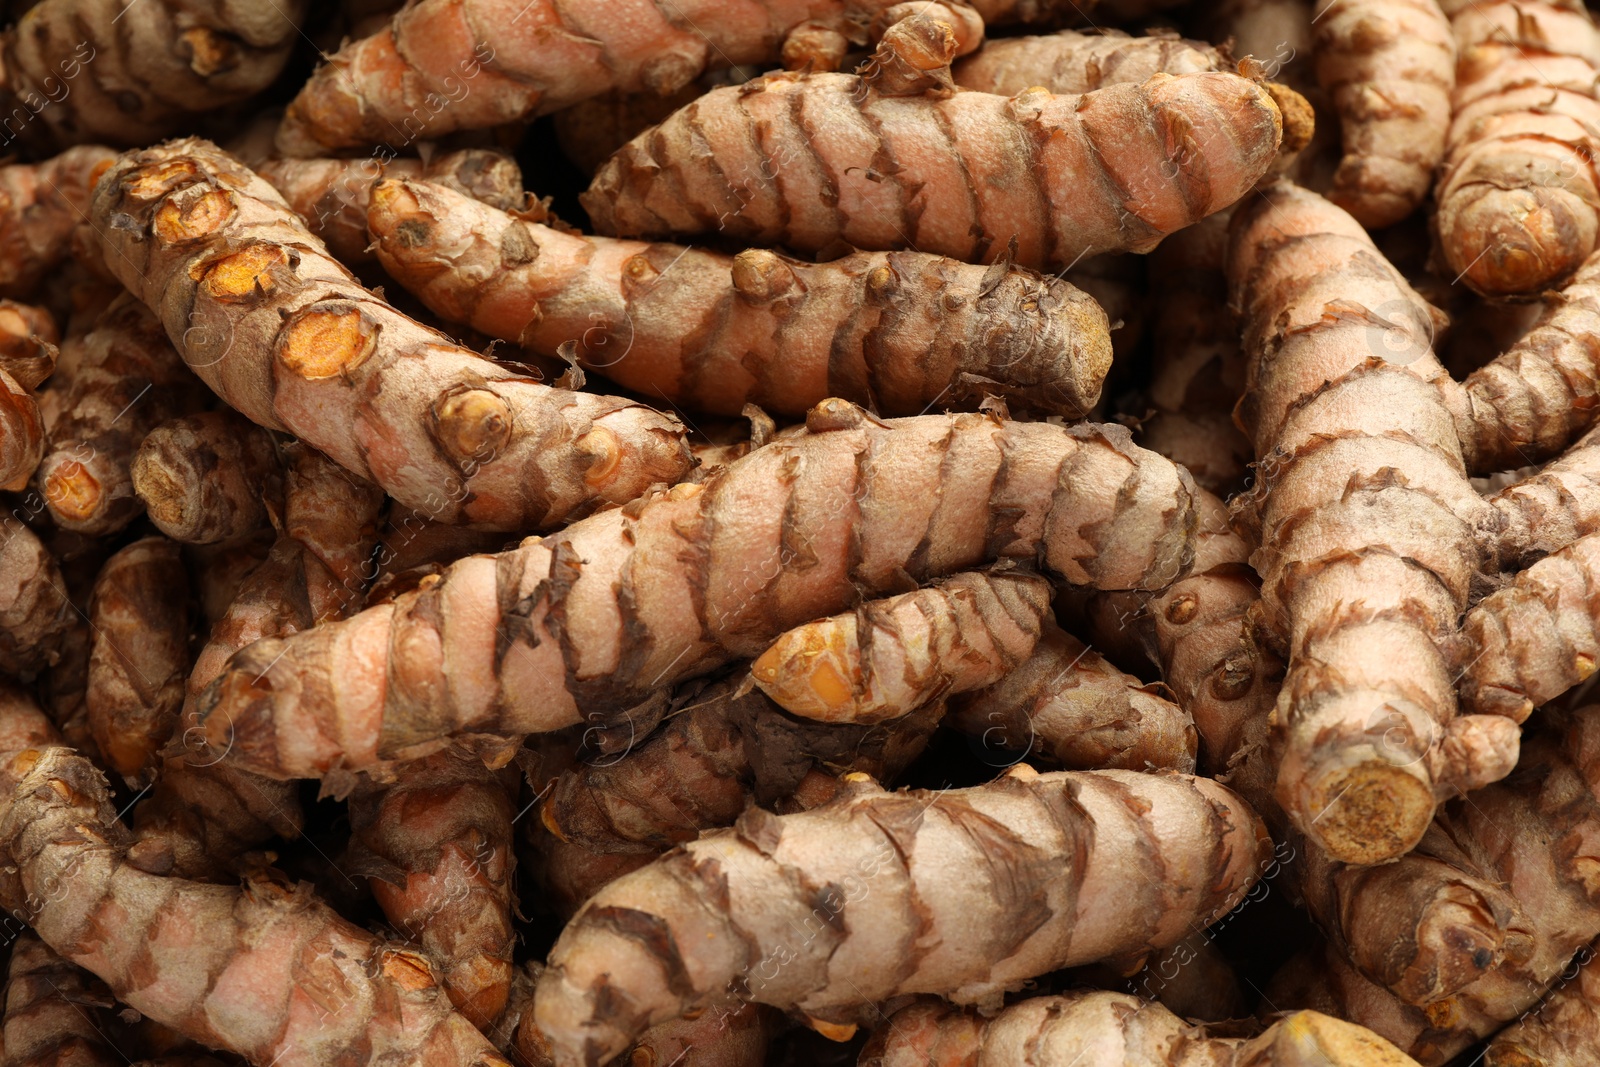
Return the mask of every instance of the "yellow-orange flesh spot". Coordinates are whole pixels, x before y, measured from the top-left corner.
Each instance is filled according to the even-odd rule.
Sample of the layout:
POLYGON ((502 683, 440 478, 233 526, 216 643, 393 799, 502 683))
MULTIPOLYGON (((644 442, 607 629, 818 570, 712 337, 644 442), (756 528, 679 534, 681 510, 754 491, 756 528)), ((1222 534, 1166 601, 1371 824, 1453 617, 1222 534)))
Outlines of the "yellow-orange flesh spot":
POLYGON ((377 331, 365 318, 359 309, 351 308, 343 311, 312 310, 302 314, 285 329, 279 346, 279 358, 289 370, 307 381, 323 380, 353 371, 367 360, 376 349, 377 331))
POLYGON ((232 194, 225 189, 209 189, 197 196, 170 198, 158 208, 152 225, 155 236, 164 244, 178 244, 208 237, 226 225, 236 211, 232 194))
POLYGON ((45 478, 45 494, 57 513, 73 521, 85 521, 95 514, 102 500, 101 485, 83 465, 73 460, 58 466, 45 478))

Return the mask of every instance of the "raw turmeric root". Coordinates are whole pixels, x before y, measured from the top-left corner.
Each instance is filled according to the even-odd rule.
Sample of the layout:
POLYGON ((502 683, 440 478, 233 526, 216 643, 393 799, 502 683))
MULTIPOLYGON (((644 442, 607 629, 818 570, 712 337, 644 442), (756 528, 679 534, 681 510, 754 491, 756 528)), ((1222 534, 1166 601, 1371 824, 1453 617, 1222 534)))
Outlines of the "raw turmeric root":
POLYGON ((188 675, 175 754, 168 755, 152 792, 134 811, 136 839, 129 852, 130 862, 152 873, 222 881, 235 874, 239 859, 275 836, 296 837, 303 819, 294 785, 258 776, 215 757, 189 758, 185 751, 196 739, 193 711, 199 694, 237 650, 263 637, 280 637, 348 614, 360 606, 383 495, 311 449, 298 444, 285 449, 283 529, 268 558, 250 574, 198 653, 188 675))
POLYGON ((751 677, 756 685, 788 712, 818 721, 871 723, 896 718, 941 696, 979 689, 999 682, 1032 654, 1050 606, 1049 583, 1036 575, 963 573, 910 593, 860 605, 856 611, 807 624, 787 632, 751 664, 751 677))
POLYGON ((1369 229, 1388 226, 1410 215, 1426 196, 1444 152, 1455 79, 1456 50, 1450 22, 1434 0, 1319 0, 1314 18, 1316 75, 1341 119, 1344 153, 1327 196, 1369 229))
POLYGON ((1133 37, 1118 31, 1087 33, 1064 31, 1051 35, 1008 38, 986 42, 979 51, 954 63, 951 70, 956 84, 966 89, 1012 97, 1038 86, 1058 94, 1082 94, 1117 84, 1140 84, 1159 73, 1178 75, 1231 69, 1231 65, 1216 47, 1203 41, 1183 39, 1169 32, 1133 37))
POLYGON ((1466 617, 1464 634, 1474 654, 1462 678, 1462 701, 1470 710, 1504 715, 1520 723, 1531 711, 1593 675, 1600 655, 1600 533, 1590 533, 1520 573, 1510 586, 1483 599, 1466 617))
POLYGON ((1600 964, 1596 963, 1596 949, 1591 945, 1579 952, 1568 971, 1538 1006, 1494 1037, 1484 1054, 1484 1067, 1580 1067, 1591 1060, 1600 1038, 1600 964))
POLYGON ((3 1044, 7 1064, 16 1067, 124 1067, 129 1061, 114 1041, 113 998, 100 981, 58 955, 33 933, 25 931, 11 942, 4 1002, 3 1044))
POLYGON ((1197 735, 1190 715, 1161 693, 1162 686, 1148 686, 1121 671, 1083 643, 1048 623, 1033 654, 991 687, 952 698, 948 723, 977 739, 991 763, 991 754, 1009 753, 1012 760, 1029 759, 1069 769, 1169 769, 1187 773, 1195 769, 1197 735))
POLYGON ((842 244, 875 251, 910 247, 971 262, 1011 261, 1030 268, 1065 267, 1084 256, 1115 250, 1148 252, 1164 237, 1234 203, 1269 170, 1284 134, 1283 117, 1267 89, 1234 74, 1157 75, 1141 85, 1117 85, 1080 96, 1028 92, 1014 98, 975 92, 924 92, 945 70, 954 45, 937 22, 913 18, 888 32, 867 74, 769 75, 734 88, 714 90, 626 146, 603 167, 581 200, 600 234, 650 238, 712 233, 734 240, 817 252, 842 244), (892 72, 909 63, 924 78, 900 81, 892 72))
POLYGON ((1037 773, 1020 766, 990 785, 935 793, 886 793, 863 776, 839 799, 814 810, 782 817, 751 808, 732 830, 705 836, 600 890, 562 932, 538 985, 535 1017, 562 1067, 602 1063, 650 1025, 682 1015, 726 993, 848 1025, 858 1007, 909 993, 939 993, 959 1003, 992 1002, 1031 976, 1100 959, 1135 960, 1226 914, 1254 881, 1269 844, 1257 818, 1235 796, 1208 780, 1117 771, 1037 773), (1118 898, 1110 910, 1098 904, 1102 884, 1118 898), (1164 872, 1155 880, 1136 873, 1149 865, 1164 872))
POLYGON ((166 743, 177 721, 190 664, 190 599, 187 573, 177 544, 161 536, 141 539, 114 554, 105 564, 95 582, 89 613, 93 635, 86 700, 90 729, 109 770, 141 784, 155 768, 158 750, 166 743))
POLYGON ((0 673, 15 675, 30 673, 54 663, 77 614, 68 598, 59 564, 32 530, 9 516, 0 517, 0 673))
POLYGON ((1491 510, 1467 480, 1446 386, 1453 386, 1430 349, 1434 311, 1380 255, 1356 220, 1314 194, 1280 182, 1236 213, 1228 274, 1252 368, 1240 419, 1256 446, 1258 482, 1235 512, 1260 543, 1250 560, 1262 577, 1262 621, 1288 655, 1288 672, 1276 708, 1286 738, 1277 796, 1296 827, 1335 857, 1349 863, 1377 863, 1408 851, 1427 829, 1438 798, 1475 780, 1503 776, 1515 762, 1515 723, 1478 716, 1457 717, 1452 645, 1482 558, 1475 532, 1491 510), (1471 737, 1470 750, 1490 763, 1460 768, 1450 760, 1471 737))
MULTIPOLYGON (((1090 613, 1097 624, 1092 634, 1097 642, 1107 641, 1101 630, 1133 630, 1160 667, 1162 678, 1190 717, 1200 740, 1200 763, 1205 773, 1221 777, 1249 750, 1265 742, 1268 718, 1276 702, 1281 685, 1282 664, 1270 650, 1260 646, 1252 635, 1251 611, 1260 601, 1259 584, 1248 564, 1251 549, 1230 525, 1227 505, 1210 493, 1197 493, 1196 555, 1190 574, 1154 595, 1119 593, 1096 594, 1090 613)), ((1260 811, 1271 806, 1269 783, 1232 784, 1260 811)))
POLYGON ((1341 865, 1314 848, 1304 848, 1298 882, 1304 905, 1327 936, 1332 949, 1370 979, 1407 1004, 1444 1013, 1451 998, 1495 968, 1524 959, 1528 948, 1530 921, 1526 911, 1513 894, 1522 890, 1480 853, 1451 839, 1449 816, 1437 818, 1415 850, 1394 863, 1365 867, 1341 865))
POLYGON ((713 828, 729 826, 750 806, 793 809, 835 774, 857 772, 891 782, 922 752, 944 712, 941 704, 923 708, 892 723, 875 726, 818 723, 789 716, 759 692, 741 693, 735 677, 699 689, 690 682, 674 702, 686 702, 654 732, 618 755, 600 754, 558 770, 548 781, 535 781, 544 795, 533 839, 542 856, 536 868, 572 906, 568 913, 621 872, 603 861, 584 862, 585 857, 640 857, 640 864, 713 828), (552 878, 551 865, 566 867, 552 878))
POLYGON ((1432 942, 1444 951, 1437 972, 1431 966, 1414 973, 1437 1000, 1417 1007, 1362 974, 1334 949, 1287 966, 1266 992, 1279 1008, 1314 1007, 1371 1028, 1428 1066, 1438 1065, 1524 1015, 1560 977, 1572 957, 1600 935, 1600 911, 1590 890, 1588 849, 1581 844, 1600 830, 1600 708, 1590 706, 1569 714, 1548 706, 1523 742, 1521 759, 1514 774, 1444 806, 1419 851, 1400 859, 1384 877, 1412 883, 1408 892, 1366 901, 1376 918, 1387 907, 1391 932, 1404 925, 1445 936, 1432 942), (1486 884, 1496 892, 1475 898, 1465 890, 1486 884))
POLYGON ((126 838, 99 772, 69 749, 45 746, 10 753, 5 760, 0 792, 0 832, 5 862, 16 870, 4 891, 7 910, 24 915, 40 937, 63 957, 99 976, 119 999, 147 1017, 203 1044, 239 1053, 258 1067, 405 1062, 507 1066, 507 1062, 445 999, 425 958, 377 940, 298 888, 259 874, 241 887, 216 886, 147 874, 129 865, 123 856, 126 838))
POLYGON ((132 487, 152 522, 167 536, 181 543, 206 545, 235 540, 267 527, 268 500, 281 495, 279 461, 272 436, 228 408, 169 420, 153 428, 140 444, 130 468, 132 487))
POLYGON ((0 299, 0 489, 16 491, 25 487, 42 460, 47 441, 46 413, 40 408, 35 391, 53 373, 59 352, 56 344, 60 340, 54 319, 46 309, 0 299))
MULTIPOLYGON (((646 1029, 615 1062, 644 1067, 673 1067, 679 1063, 695 1067, 761 1067, 768 1062, 768 1049, 773 1037, 783 1029, 783 1015, 761 1004, 732 1002, 707 1009, 690 1017, 669 1020, 646 1029)), ((516 1031, 515 1048, 521 1067, 555 1067, 554 1053, 544 1035, 537 1028, 531 1003, 516 1031)), ((539 965, 531 966, 536 978, 544 969, 539 965)))
POLYGON ((446 750, 401 768, 396 784, 359 789, 350 800, 352 872, 369 875, 372 890, 390 923, 440 966, 440 983, 452 1003, 474 1025, 486 1032, 505 1010, 512 983, 511 952, 514 944, 512 878, 515 867, 512 821, 515 815, 507 773, 490 771, 476 757, 446 750))
POLYGON ((309 6, 306 0, 279 0, 265 4, 218 3, 213 0, 159 0, 129 3, 124 0, 41 0, 0 38, 0 108, 7 114, 6 143, 20 132, 24 141, 67 144, 95 141, 124 146, 151 144, 178 131, 200 114, 252 97, 273 83, 300 37, 298 24, 309 6))
POLYGON ((196 408, 205 394, 163 333, 160 321, 132 295, 122 294, 96 320, 93 329, 81 339, 81 354, 66 371, 60 411, 50 426, 49 448, 38 469, 37 482, 53 519, 65 529, 87 534, 112 534, 137 519, 142 505, 135 493, 130 467, 145 436, 161 422, 196 408))
POLYGON ((1514 297, 1563 284, 1595 250, 1600 230, 1600 187, 1590 162, 1599 150, 1595 131, 1600 128, 1600 104, 1594 88, 1600 65, 1600 33, 1581 3, 1570 0, 1481 3, 1445 0, 1441 5, 1451 17, 1459 60, 1445 163, 1435 190, 1439 246, 1452 274, 1486 297, 1514 297))
POLYGON ((547 387, 518 376, 410 320, 354 281, 268 184, 207 142, 191 139, 121 156, 98 185, 92 212, 109 268, 163 318, 168 334, 194 371, 240 413, 268 429, 287 430, 401 501, 443 520, 516 531, 556 523, 606 503, 631 500, 657 481, 675 481, 690 462, 676 422, 635 403, 547 387))
POLYGON ((1493 555, 1500 571, 1526 567, 1553 553, 1568 548, 1581 538, 1600 531, 1600 429, 1592 431, 1560 457, 1524 477, 1513 480, 1488 499, 1502 520, 1492 534, 1493 555))
POLYGON ((510 156, 484 149, 470 149, 436 154, 426 161, 410 159, 292 159, 264 161, 256 173, 273 185, 337 259, 349 267, 372 261, 366 217, 373 184, 381 178, 415 178, 438 184, 504 212, 522 209, 525 198, 520 168, 510 156))
MULTIPOLYGON (((649 93, 630 94, 611 92, 579 102, 554 114, 550 122, 563 154, 587 176, 592 176, 617 149, 715 86, 708 78, 703 78, 665 96, 649 93)), ((736 77, 730 82, 736 84, 745 79, 736 77)))
POLYGON ((945 1004, 919 1004, 897 1011, 875 1035, 861 1056, 861 1067, 1094 1067, 1116 1063, 1125 1067, 1199 1067, 1210 1064, 1248 1064, 1252 1067, 1416 1067, 1416 1061, 1368 1029, 1313 1011, 1296 1012, 1278 1019, 1255 1037, 1208 1036, 1204 1027, 1194 1028, 1166 1008, 1126 994, 1103 991, 1086 991, 1059 996, 1029 998, 989 1018, 945 1004))
POLYGON ((1134 447, 1122 427, 1006 422, 983 413, 878 421, 843 401, 827 401, 809 413, 806 433, 773 440, 699 485, 685 484, 495 556, 471 556, 448 567, 438 581, 353 617, 282 640, 259 641, 236 656, 200 700, 207 746, 245 768, 275 776, 303 777, 427 754, 456 732, 514 738, 579 722, 579 706, 605 714, 637 705, 661 687, 758 654, 786 629, 848 607, 862 595, 882 594, 1001 558, 1031 559, 1070 582, 1102 588, 1165 587, 1187 567, 1192 513, 1190 481, 1179 467, 1134 447))
MULTIPOLYGON (((712 68, 748 64, 769 67, 781 58, 799 64, 820 54, 814 37, 791 56, 785 37, 822 31, 829 39, 864 41, 871 16, 897 6, 914 9, 932 6, 957 24, 964 53, 981 43, 983 24, 963 3, 899 5, 895 0, 810 0, 797 4, 763 3, 740 6, 721 0, 686 0, 681 4, 641 3, 627 9, 626 17, 604 2, 558 3, 553 0, 513 3, 502 0, 419 0, 398 13, 387 30, 345 46, 316 72, 290 105, 276 140, 285 156, 319 156, 359 144, 401 147, 421 138, 432 140, 456 130, 480 129, 549 113, 612 90, 670 95, 712 68)), ((978 11, 1028 6, 1002 0, 979 0, 978 11)))
POLYGON ((751 402, 777 416, 796 416, 833 395, 888 415, 910 415, 995 393, 1031 410, 1080 416, 1094 406, 1112 357, 1105 313, 1069 282, 1018 269, 986 268, 915 252, 857 253, 815 265, 756 248, 734 256, 675 245, 588 237, 500 211, 434 184, 385 179, 374 188, 368 221, 384 269, 438 314, 546 357, 570 353, 583 366, 638 392, 687 409, 733 416, 751 402))
POLYGON ((1600 413, 1600 392, 1595 385, 1600 367, 1600 255, 1592 256, 1550 302, 1543 317, 1524 337, 1487 364, 1471 373, 1463 383, 1469 404, 1457 425, 1470 469, 1476 473, 1513 469, 1555 456, 1589 428, 1600 413))
POLYGON ((46 308, 0 299, 0 370, 9 375, 25 389, 36 390, 54 371, 59 354, 60 335, 54 318, 46 308))
POLYGON ((42 460, 46 445, 45 421, 33 392, 4 371, 0 369, 0 489, 16 491, 26 487, 42 460))
POLYGON ((94 177, 101 165, 116 157, 112 149, 96 146, 74 147, 47 161, 0 167, 0 246, 8 251, 0 261, 0 296, 24 300, 34 293, 43 277, 69 255, 73 231, 87 215, 94 177))

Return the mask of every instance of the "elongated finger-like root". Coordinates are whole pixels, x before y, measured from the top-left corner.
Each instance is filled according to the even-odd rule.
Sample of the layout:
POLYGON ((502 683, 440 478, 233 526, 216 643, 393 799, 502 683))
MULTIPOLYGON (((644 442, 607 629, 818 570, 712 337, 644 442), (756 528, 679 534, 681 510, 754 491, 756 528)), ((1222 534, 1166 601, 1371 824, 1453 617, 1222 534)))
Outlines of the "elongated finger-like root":
POLYGON ((1450 403, 1453 386, 1430 349, 1434 311, 1380 255, 1357 221, 1325 199, 1280 182, 1235 214, 1229 280, 1244 323, 1244 348, 1253 365, 1241 417, 1256 446, 1258 482, 1235 513, 1261 544, 1250 560, 1262 577, 1263 621, 1288 653, 1288 671, 1276 711, 1287 742, 1278 774, 1278 798, 1297 827, 1337 858, 1354 863, 1378 863, 1408 851, 1428 828, 1438 797, 1467 784, 1452 775, 1503 776, 1515 762, 1515 728, 1509 723, 1456 717, 1453 653, 1458 624, 1483 561, 1475 533, 1492 510, 1468 482, 1450 403), (1467 734, 1485 739, 1470 773, 1446 758, 1467 734))
POLYGON ((753 809, 730 831, 702 838, 601 890, 563 931, 539 984, 535 1015, 563 1067, 603 1062, 650 1025, 684 1014, 733 988, 752 1001, 801 1010, 822 1021, 849 1023, 858 1008, 905 993, 940 993, 960 1003, 989 1002, 1032 975, 1099 959, 1141 957, 1226 914, 1258 876, 1257 862, 1268 849, 1264 829, 1242 801, 1208 780, 1117 771, 1037 773, 1021 767, 989 785, 937 793, 888 793, 864 781, 830 804, 805 813, 778 817, 753 809), (1120 903, 1101 922, 1085 925, 1086 908, 1114 883, 1120 903), (1128 876, 1134 866, 1154 862, 1168 873, 1159 882, 1128 876), (807 885, 829 885, 820 896, 807 885))
MULTIPOLYGON (((1174 77, 1162 73, 1139 85, 1116 85, 1080 96, 1031 91, 1013 98, 979 92, 893 94, 904 91, 863 74, 770 75, 734 88, 714 90, 624 147, 601 170, 581 200, 601 234, 652 238, 715 232, 732 239, 814 252, 842 243, 876 251, 911 247, 972 262, 992 262, 1008 255, 1008 240, 1017 239, 1015 262, 1032 268, 1065 267, 1086 255, 1115 250, 1149 251, 1165 236, 1233 203, 1268 171, 1284 134, 1283 115, 1267 90, 1232 73, 1210 72, 1174 77), (759 126, 771 151, 787 161, 778 182, 752 136, 759 126), (839 138, 811 136, 813 128, 855 131, 839 138), (1011 177, 1003 184, 989 178, 990 167, 1011 177)), ((886 38, 877 55, 887 63, 917 38, 910 32, 886 38)))
POLYGON ((968 573, 945 579, 926 589, 861 605, 855 612, 804 625, 783 635, 751 665, 751 678, 778 705, 797 715, 827 722, 875 722, 899 717, 937 697, 978 689, 998 682, 1032 653, 1050 604, 1049 583, 1034 575, 968 573))
POLYGON ((848 608, 863 595, 881 594, 1005 557, 1031 559, 1073 583, 1103 587, 1164 587, 1186 570, 1193 516, 1190 482, 1171 462, 1134 447, 1122 428, 1007 422, 982 413, 880 421, 841 401, 828 401, 808 415, 808 431, 772 441, 709 478, 602 514, 496 556, 470 556, 392 602, 283 640, 263 640, 240 652, 200 701, 209 750, 265 774, 303 777, 426 754, 455 732, 514 738, 576 724, 580 708, 605 715, 635 706, 670 684, 758 654, 786 629, 848 608))
POLYGON ((1589 534, 1520 573, 1509 587, 1482 600, 1467 616, 1463 633, 1473 654, 1462 681, 1462 700, 1471 710, 1505 715, 1520 723, 1536 708, 1593 675, 1600 660, 1600 534, 1589 534))
POLYGON ((5 861, 16 869, 4 903, 24 915, 41 938, 64 957, 98 975, 118 998, 147 1017, 209 1047, 236 1051, 258 1067, 429 1061, 504 1067, 507 1063, 448 1002, 424 958, 379 941, 310 896, 309 886, 292 887, 263 874, 236 888, 150 875, 129 865, 121 854, 126 841, 100 773, 68 748, 48 747, 6 754, 0 774, 0 833, 5 861), (280 977, 263 987, 262 974, 280 977))
POLYGON ((691 462, 676 422, 636 403, 547 387, 469 352, 404 316, 360 285, 335 261, 271 186, 210 143, 191 139, 121 156, 98 185, 92 211, 108 267, 161 317, 172 340, 197 374, 240 413, 268 429, 287 430, 401 501, 440 519, 514 531, 552 524, 611 502, 630 501, 656 481, 676 481, 691 462))
POLYGON ((750 402, 775 415, 798 415, 831 395, 867 405, 884 415, 911 415, 996 392, 1022 408, 1079 416, 1095 404, 1112 355, 1105 314, 1073 284, 1019 269, 987 268, 915 252, 857 253, 816 265, 755 248, 734 256, 688 247, 585 236, 520 217, 424 182, 384 180, 375 188, 368 220, 379 259, 387 270, 438 314, 547 357, 563 355, 636 391, 691 410, 736 416, 750 402))
POLYGON ((1455 42, 1449 22, 1435 0, 1320 0, 1314 20, 1316 49, 1314 56, 1318 80, 1329 93, 1341 120, 1344 152, 1328 197, 1371 229, 1390 225, 1408 216, 1425 198, 1445 149, 1455 75, 1455 42))
POLYGON ((512 981, 511 951, 514 943, 512 885, 515 857, 512 847, 513 806, 506 774, 489 771, 476 757, 444 751, 400 769, 398 783, 359 790, 351 799, 352 851, 358 872, 370 874, 373 892, 391 923, 441 966, 441 985, 457 1009, 485 1033, 506 1008, 512 981))

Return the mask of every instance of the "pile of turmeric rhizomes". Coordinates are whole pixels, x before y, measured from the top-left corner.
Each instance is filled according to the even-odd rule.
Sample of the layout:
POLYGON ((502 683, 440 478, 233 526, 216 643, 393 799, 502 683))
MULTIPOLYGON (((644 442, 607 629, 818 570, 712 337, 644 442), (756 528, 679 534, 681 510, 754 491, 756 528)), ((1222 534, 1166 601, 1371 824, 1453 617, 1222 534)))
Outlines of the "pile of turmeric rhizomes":
POLYGON ((0 81, 0 898, 6 912, 0 1065, 1035 1067, 1594 1067, 1600 1047, 1600 706, 1585 702, 1600 643, 1600 29, 1577 0, 914 0, 279 0, 41 0, 3 5, 0 81))

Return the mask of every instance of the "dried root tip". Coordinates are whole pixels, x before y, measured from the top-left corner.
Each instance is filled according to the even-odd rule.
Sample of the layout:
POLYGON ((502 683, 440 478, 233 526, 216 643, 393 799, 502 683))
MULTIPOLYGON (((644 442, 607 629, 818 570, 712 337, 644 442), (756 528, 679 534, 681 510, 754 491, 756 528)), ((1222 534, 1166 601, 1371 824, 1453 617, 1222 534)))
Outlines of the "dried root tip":
MULTIPOLYGON (((1317 754, 1321 765, 1309 765, 1291 749, 1280 764, 1277 797, 1284 810, 1302 814, 1321 847, 1342 861, 1354 865, 1379 863, 1410 851, 1421 838, 1433 818, 1436 802, 1434 787, 1425 767, 1392 761, 1389 751, 1362 741, 1346 740, 1344 744, 1317 754)), ((1410 754, 1409 748, 1397 754, 1402 757, 1410 754)))
MULTIPOLYGON (((942 23, 949 28, 955 39, 954 56, 963 56, 976 51, 984 42, 984 20, 979 10, 962 0, 910 0, 885 7, 874 16, 870 28, 872 39, 880 44, 889 29, 905 21, 920 17, 942 23)), ((937 58, 929 56, 920 62, 937 63, 937 58)), ((943 53, 942 41, 934 49, 934 53, 943 53)), ((926 35, 927 31, 918 29, 918 35, 926 35)))
POLYGON ((1050 603, 1048 582, 1035 576, 973 573, 946 579, 925 590, 863 605, 856 612, 809 624, 785 634, 752 664, 751 677, 777 704, 796 715, 821 721, 872 723, 901 716, 942 694, 963 692, 993 684, 1032 653, 1050 603))
POLYGON ((538 984, 535 1017, 561 1065, 601 1062, 627 1048, 647 1027, 712 1003, 736 983, 745 999, 803 1012, 825 1024, 848 1025, 858 1008, 904 994, 933 993, 970 1003, 992 1001, 1028 977, 1101 959, 1139 957, 1175 942, 1229 910, 1257 878, 1270 848, 1264 828, 1239 799, 1207 779, 1117 771, 1040 773, 1023 766, 987 785, 941 792, 886 793, 862 776, 850 775, 840 798, 807 812, 778 817, 752 807, 731 831, 703 837, 600 890, 565 929, 538 984), (1092 881, 1122 888, 1114 922, 1085 927, 1092 881), (753 968, 782 947, 789 961, 773 979, 761 980, 753 968), (794 937, 792 926, 820 908, 821 933, 807 942, 794 937), (1132 874, 1153 864, 1167 875, 1158 884, 1132 874), (856 899, 844 887, 859 880, 878 890, 856 899), (808 889, 819 877, 841 886, 820 896, 808 889), (694 945, 692 966, 682 953, 694 945))
POLYGON ((36 390, 54 370, 58 355, 59 332, 53 317, 45 308, 0 299, 0 372, 10 375, 23 389, 36 390))
POLYGON ((1536 708, 1594 675, 1600 656, 1600 534, 1590 534, 1517 575, 1511 586, 1484 599, 1467 615, 1464 632, 1473 657, 1466 668, 1462 685, 1462 703, 1471 710, 1505 716, 1520 723, 1536 708))
POLYGON ((1277 106, 1281 115, 1282 139, 1279 151, 1281 160, 1299 153, 1310 144, 1315 132, 1315 114, 1311 103, 1303 96, 1288 86, 1278 82, 1268 81, 1263 83, 1263 87, 1277 106))
POLYGON ((9 517, 0 517, 0 674, 27 674, 54 663, 77 613, 67 598, 66 585, 58 564, 39 538, 26 526, 9 517))
POLYGON ((1034 653, 993 686, 952 700, 949 722, 981 744, 986 762, 1000 762, 1006 752, 1014 759, 1041 760, 1069 770, 1167 768, 1192 773, 1199 741, 1191 716, 1164 694, 1165 686, 1149 686, 1122 672, 1071 635, 1048 623, 1034 653))
POLYGON ((170 420, 155 428, 142 442, 131 469, 133 487, 154 524, 171 539, 188 544, 213 544, 242 537, 267 526, 268 498, 274 496, 280 467, 271 435, 230 410, 226 409, 170 420))
POLYGON ((189 650, 190 609, 188 579, 178 545, 164 538, 156 537, 136 541, 109 558, 96 580, 89 613, 93 635, 86 702, 92 735, 109 768, 132 781, 154 770, 157 754, 172 733, 182 701, 190 663, 189 650))
MULTIPOLYGON (((972 20, 964 19, 953 24, 951 7, 944 4, 905 3, 896 5, 884 13, 879 24, 888 23, 873 54, 861 69, 861 82, 867 88, 883 96, 912 96, 926 93, 947 94, 956 88, 949 66, 956 56, 976 46, 973 42, 965 48, 956 26, 966 30, 970 40, 972 20)), ((982 23, 977 20, 978 37, 981 41, 982 23)))
POLYGON ((1416 1062, 1389 1042, 1362 1027, 1313 1011, 1296 1012, 1280 1018, 1255 1037, 1209 1036, 1203 1026, 1195 1029, 1164 1007, 1127 994, 1097 991, 1023 1000, 988 1018, 947 1005, 917 1005, 903 1009, 875 1032, 860 1061, 872 1067, 926 1067, 931 1064, 971 1067, 1056 1067, 1069 1064, 1118 1064, 1154 1067, 1170 1064, 1233 1063, 1264 1067, 1417 1067, 1416 1062))

